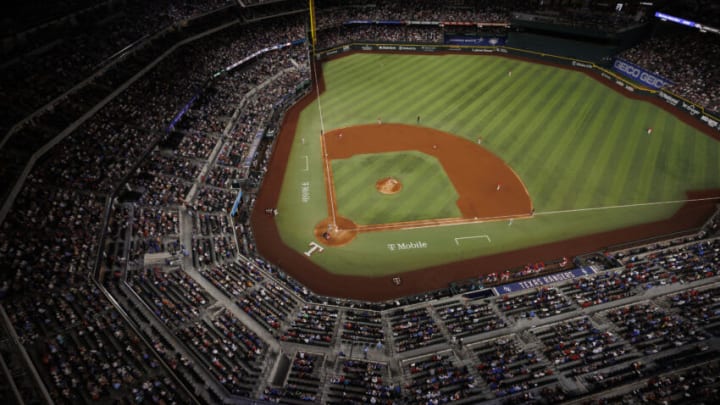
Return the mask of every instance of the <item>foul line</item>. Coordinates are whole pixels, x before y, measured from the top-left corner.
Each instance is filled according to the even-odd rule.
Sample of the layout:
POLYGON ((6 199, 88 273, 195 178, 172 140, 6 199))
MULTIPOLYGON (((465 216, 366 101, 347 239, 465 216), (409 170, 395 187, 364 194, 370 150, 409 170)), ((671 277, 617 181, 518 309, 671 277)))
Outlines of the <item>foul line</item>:
POLYGON ((459 245, 460 243, 459 242, 460 240, 469 239, 486 238, 489 243, 492 243, 490 238, 489 235, 476 235, 474 236, 458 237, 454 238, 456 245, 460 246, 459 245))
POLYGON ((334 228, 337 228, 337 224, 334 194, 331 169, 329 165, 327 154, 327 147, 325 139, 325 130, 322 106, 321 101, 321 94, 319 86, 318 73, 318 61, 316 57, 315 44, 313 44, 311 57, 314 69, 312 69, 313 71, 315 82, 315 88, 319 117, 320 128, 321 146, 322 158, 324 162, 324 173, 326 178, 327 192, 329 196, 330 205, 331 223, 334 228))
POLYGON ((614 209, 661 205, 679 204, 680 203, 696 202, 720 200, 720 197, 706 197, 708 198, 688 199, 667 201, 653 202, 619 205, 600 207, 595 207, 574 209, 553 211, 537 212, 533 215, 551 215, 567 213, 580 212, 594 211, 614 209))
POLYGON ((309 159, 307 155, 304 156, 305 162, 305 167, 304 171, 309 171, 309 159))

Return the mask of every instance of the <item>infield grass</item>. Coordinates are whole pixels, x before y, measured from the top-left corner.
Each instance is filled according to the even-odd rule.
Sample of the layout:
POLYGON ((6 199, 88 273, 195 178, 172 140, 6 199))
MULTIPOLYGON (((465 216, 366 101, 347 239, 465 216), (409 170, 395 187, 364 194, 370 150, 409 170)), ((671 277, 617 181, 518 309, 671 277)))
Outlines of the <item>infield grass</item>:
POLYGON ((459 196, 438 160, 434 157, 420 152, 400 152, 357 155, 346 159, 333 159, 332 168, 335 186, 335 194, 340 215, 351 219, 358 225, 379 224, 441 218, 458 218, 462 216, 456 202, 459 196), (395 194, 382 194, 376 189, 375 182, 386 177, 395 177, 402 185, 401 191, 395 194))
MULTIPOLYGON (((649 102, 629 99, 580 72, 493 56, 461 55, 433 55, 355 54, 323 64, 326 91, 320 96, 325 130, 377 121, 415 124, 419 114, 421 124, 476 141, 481 136, 484 146, 507 162, 525 183, 538 216, 512 224, 492 223, 362 234, 348 246, 331 249, 313 259, 330 271, 347 274, 391 273, 521 248, 668 218, 679 208, 687 190, 720 188, 720 144, 649 102), (425 251, 393 252, 386 246, 399 240, 423 240, 430 245, 425 251), (454 236, 492 234, 492 243, 460 246, 454 243, 454 236), (645 131, 649 127, 654 128, 651 136, 645 131), (588 208, 600 208, 592 211, 575 211, 588 208)), ((278 224, 285 243, 299 250, 306 249, 314 225, 328 215, 320 152, 318 102, 313 103, 302 112, 280 198, 278 224), (308 182, 312 198, 302 202, 301 184, 308 182)), ((435 204, 426 195, 422 204, 435 204)))

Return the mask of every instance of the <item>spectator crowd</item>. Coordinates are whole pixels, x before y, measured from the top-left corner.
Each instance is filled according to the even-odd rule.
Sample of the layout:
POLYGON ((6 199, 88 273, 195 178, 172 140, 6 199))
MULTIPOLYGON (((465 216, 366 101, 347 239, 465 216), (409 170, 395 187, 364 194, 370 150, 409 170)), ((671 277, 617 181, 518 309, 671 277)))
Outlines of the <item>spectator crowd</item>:
MULTIPOLYGON (((674 374, 652 358, 637 361, 643 355, 685 366, 707 354, 717 355, 717 288, 702 284, 716 276, 720 255, 716 218, 701 238, 610 255, 620 266, 557 286, 477 300, 462 296, 463 290, 430 293, 388 303, 362 303, 317 296, 254 255, 250 230, 233 224, 228 214, 238 194, 233 185, 240 182, 254 193, 272 148, 262 136, 274 117, 298 96, 299 85, 310 80, 310 60, 306 46, 298 44, 267 52, 229 71, 224 69, 261 49, 305 37, 304 16, 290 15, 248 23, 232 18, 228 27, 177 47, 76 127, 33 168, 0 229, 1 307, 55 402, 186 403, 201 391, 182 388, 212 386, 202 397, 206 403, 218 403, 218 396, 234 395, 278 401, 402 403, 432 403, 500 399, 513 403, 536 399, 557 400, 570 395, 555 374, 583 378, 592 393, 614 383, 644 379, 645 389, 626 394, 641 398, 683 396, 717 399, 718 380, 698 366, 674 374), (691 289, 662 295, 663 305, 621 302, 617 308, 600 307, 621 300, 640 300, 646 291, 692 284, 691 289), (287 356, 290 365, 285 378, 271 379, 273 361, 287 356), (703 381, 685 389, 681 383, 689 376, 703 376, 703 381), (348 356, 339 348, 365 348, 348 356), (150 266, 154 254, 166 258, 150 266), (590 312, 595 317, 564 318, 590 312), (529 324, 541 326, 529 334, 529 324)), ((112 10, 108 23, 86 33, 70 30, 40 53, 16 51, 19 59, 4 67, 13 85, 2 90, 18 104, 5 109, 3 130, 96 72, 116 51, 172 26, 162 39, 150 43, 125 63, 110 67, 74 96, 28 122, 7 143, 32 152, 145 67, 180 40, 205 32, 206 12, 227 6, 226 0, 152 4, 129 1, 125 10, 112 10), (52 57, 67 53, 70 42, 78 45, 70 57, 51 64, 52 57)), ((412 4, 382 0, 373 7, 360 3, 359 12, 329 8, 320 13, 325 45, 352 40, 377 39, 432 43, 442 41, 441 28, 342 26, 348 18, 394 18, 449 21, 506 21, 511 6, 500 7, 485 1, 473 2, 474 8, 453 9, 433 2, 416 0, 412 4)), ((52 27, 30 36, 25 46, 33 49, 58 32, 52 27)), ((103 10, 85 10, 90 2, 70 1, 82 19, 92 19, 103 10)), ((248 218, 252 197, 241 200, 239 218, 248 218)), ((528 278, 550 267, 543 264, 520 270, 528 278)))

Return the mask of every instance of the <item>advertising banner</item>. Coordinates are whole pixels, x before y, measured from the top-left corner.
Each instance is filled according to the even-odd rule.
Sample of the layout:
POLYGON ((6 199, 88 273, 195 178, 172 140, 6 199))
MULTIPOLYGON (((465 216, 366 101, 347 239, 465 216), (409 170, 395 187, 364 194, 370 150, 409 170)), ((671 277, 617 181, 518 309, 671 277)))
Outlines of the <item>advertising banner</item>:
POLYGON ((497 36, 477 37, 471 37, 456 35, 446 35, 445 38, 445 44, 452 45, 482 46, 502 46, 506 43, 506 38, 497 36))
POLYGON ((596 270, 591 267, 582 267, 563 272, 551 274, 549 275, 522 281, 510 283, 493 288, 494 291, 499 295, 505 294, 538 287, 553 283, 589 275, 595 274, 596 270))
POLYGON ((638 83, 649 87, 653 89, 661 89, 669 84, 673 84, 673 82, 657 74, 649 72, 638 66, 630 62, 620 59, 615 59, 613 66, 614 71, 638 83))

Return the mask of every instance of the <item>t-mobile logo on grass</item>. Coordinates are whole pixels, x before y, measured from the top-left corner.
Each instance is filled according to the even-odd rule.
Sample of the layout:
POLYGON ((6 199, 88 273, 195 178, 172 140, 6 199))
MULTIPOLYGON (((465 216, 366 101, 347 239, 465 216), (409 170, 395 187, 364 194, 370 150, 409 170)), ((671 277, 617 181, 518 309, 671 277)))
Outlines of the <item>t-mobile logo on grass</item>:
POLYGON ((301 199, 303 203, 308 203, 310 200, 310 183, 308 182, 305 182, 301 183, 301 199))
POLYGON ((428 242, 417 241, 415 242, 411 242, 391 243, 386 245, 390 251, 403 250, 420 249, 424 249, 428 247, 428 242))

